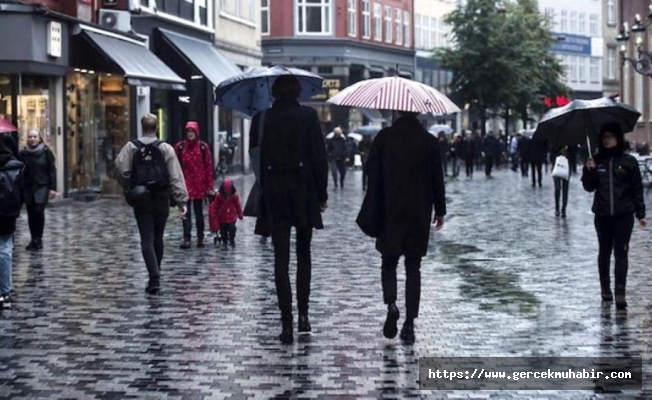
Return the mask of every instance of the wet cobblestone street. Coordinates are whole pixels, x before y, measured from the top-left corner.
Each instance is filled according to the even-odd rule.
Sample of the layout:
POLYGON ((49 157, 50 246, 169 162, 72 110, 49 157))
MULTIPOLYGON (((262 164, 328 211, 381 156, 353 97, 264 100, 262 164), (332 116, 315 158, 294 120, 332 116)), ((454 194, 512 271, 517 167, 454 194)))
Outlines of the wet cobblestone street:
MULTIPOLYGON (((271 242, 263 243, 253 233, 254 219, 239 220, 235 249, 216 249, 208 239, 204 249, 180 250, 181 224, 172 213, 167 229, 161 295, 148 297, 144 291, 147 278, 132 210, 121 200, 105 200, 48 208, 43 252, 30 254, 23 249, 29 240, 26 216, 21 214, 16 240, 14 270, 15 301, 12 309, 0 311, 0 398, 97 399, 241 399, 294 398, 393 399, 414 398, 437 399, 652 399, 652 229, 635 229, 631 243, 628 283, 628 313, 601 307, 597 265, 597 243, 590 209, 592 196, 582 190, 578 175, 571 179, 567 220, 554 217, 553 181, 546 177, 543 188, 531 188, 529 179, 507 170, 499 170, 488 180, 478 170, 473 180, 462 178, 447 182, 448 216, 445 228, 431 236, 430 252, 422 264, 422 298, 414 346, 382 337, 385 314, 380 281, 380 257, 371 238, 365 237, 354 223, 363 196, 360 170, 348 174, 344 190, 329 189, 329 207, 324 216, 325 230, 314 232, 311 307, 312 336, 296 336, 294 345, 279 344, 280 318, 276 303, 271 242), (613 395, 582 391, 419 391, 418 357, 643 356, 644 390, 613 395)), ((234 182, 244 202, 253 180, 246 176, 234 182)), ((404 271, 399 269, 399 308, 404 316, 404 271)), ((649 215, 652 208, 652 191, 645 192, 649 215)))

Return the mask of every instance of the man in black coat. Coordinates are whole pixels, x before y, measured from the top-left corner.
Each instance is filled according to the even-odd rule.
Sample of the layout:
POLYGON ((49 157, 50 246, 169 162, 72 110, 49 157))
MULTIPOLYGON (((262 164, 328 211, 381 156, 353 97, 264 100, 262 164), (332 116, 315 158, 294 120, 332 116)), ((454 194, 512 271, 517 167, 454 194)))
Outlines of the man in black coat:
POLYGON ((534 136, 530 141, 528 150, 532 173, 532 187, 536 187, 535 186, 537 182, 539 187, 542 187, 542 166, 546 158, 547 152, 547 142, 534 136))
POLYGON ((266 236, 271 235, 274 248, 275 283, 282 322, 282 332, 278 338, 283 344, 293 343, 292 316, 292 295, 288 271, 289 267, 291 227, 296 227, 297 281, 297 299, 299 315, 299 333, 307 333, 311 330, 308 314, 311 274, 311 242, 313 229, 323 229, 321 214, 327 207, 328 166, 325 145, 316 111, 309 107, 303 107, 297 101, 300 91, 300 84, 294 76, 287 75, 277 78, 272 88, 272 94, 276 100, 272 108, 265 112, 264 121, 261 121, 261 113, 254 115, 250 131, 250 148, 261 146, 260 159, 262 202, 262 210, 256 221, 255 233, 266 236), (258 141, 259 123, 264 123, 264 133, 262 143, 258 141))
POLYGON ((418 317, 420 294, 420 261, 427 253, 433 210, 434 205, 436 229, 443 227, 446 212, 444 180, 440 149, 437 139, 424 129, 414 113, 399 112, 400 116, 391 127, 381 130, 374 140, 366 167, 369 175, 368 190, 357 222, 367 234, 376 238, 376 248, 382 255, 382 282, 384 301, 388 306, 387 317, 384 328, 384 335, 390 339, 396 336, 399 311, 395 304, 397 296, 396 270, 400 256, 405 255, 406 279, 406 307, 407 315, 401 333, 401 339, 409 344, 414 341, 414 319, 418 317), (367 230, 365 227, 375 227, 367 230))
POLYGON ((336 127, 333 132, 334 134, 332 138, 328 140, 327 147, 328 159, 330 166, 335 188, 337 188, 338 182, 338 172, 339 174, 339 178, 340 188, 342 188, 346 173, 346 167, 349 160, 349 144, 340 127, 336 127))
POLYGON ((490 178, 491 176, 492 169, 495 163, 500 152, 500 144, 499 140, 495 137, 492 131, 490 131, 483 140, 482 145, 482 150, 485 162, 485 175, 490 178))

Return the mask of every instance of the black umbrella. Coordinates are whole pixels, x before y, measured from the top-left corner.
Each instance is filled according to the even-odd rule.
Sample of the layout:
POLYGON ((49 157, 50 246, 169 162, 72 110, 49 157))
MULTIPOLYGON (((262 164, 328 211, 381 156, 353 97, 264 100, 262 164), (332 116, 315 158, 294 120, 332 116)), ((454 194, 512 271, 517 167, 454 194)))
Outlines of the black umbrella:
POLYGON ((562 107, 554 108, 548 111, 539 122, 533 137, 535 139, 546 139, 553 147, 572 146, 587 141, 589 146, 589 154, 591 154, 591 143, 597 143, 600 130, 603 125, 609 123, 618 123, 624 133, 632 131, 641 114, 631 106, 616 101, 608 97, 589 100, 576 99, 562 107))

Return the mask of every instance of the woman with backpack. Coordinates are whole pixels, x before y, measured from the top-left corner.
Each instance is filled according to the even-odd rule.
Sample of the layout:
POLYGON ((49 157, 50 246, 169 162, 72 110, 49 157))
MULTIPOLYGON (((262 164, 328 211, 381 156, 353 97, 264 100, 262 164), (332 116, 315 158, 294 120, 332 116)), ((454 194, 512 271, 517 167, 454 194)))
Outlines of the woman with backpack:
POLYGON ((42 240, 45 221, 45 208, 48 202, 56 196, 56 167, 53 153, 44 143, 37 130, 29 130, 27 140, 27 146, 20 151, 19 158, 25 165, 24 176, 24 197, 28 215, 28 223, 31 236, 31 240, 25 249, 30 251, 43 249, 42 240))
POLYGON ((204 224, 203 203, 206 198, 213 190, 213 177, 212 156, 208 144, 200 140, 200 132, 198 123, 190 120, 185 127, 186 139, 176 144, 175 148, 184 176, 189 197, 187 206, 188 214, 183 221, 184 236, 180 248, 188 250, 191 246, 192 215, 193 211, 195 215, 197 234, 197 248, 204 247, 204 224))

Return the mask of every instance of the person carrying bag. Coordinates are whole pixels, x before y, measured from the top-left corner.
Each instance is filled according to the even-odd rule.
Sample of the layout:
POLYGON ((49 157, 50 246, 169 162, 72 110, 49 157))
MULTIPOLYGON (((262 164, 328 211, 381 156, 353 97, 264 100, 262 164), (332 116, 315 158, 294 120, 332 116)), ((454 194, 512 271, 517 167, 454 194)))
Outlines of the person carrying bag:
POLYGON ((551 159, 554 160, 554 166, 552 171, 552 175, 555 189, 555 216, 558 217, 566 218, 566 209, 568 201, 568 195, 570 175, 570 171, 568 158, 566 156, 569 148, 565 146, 560 148, 556 148, 551 155, 551 159), (560 194, 562 198, 561 211, 560 213, 560 194))

